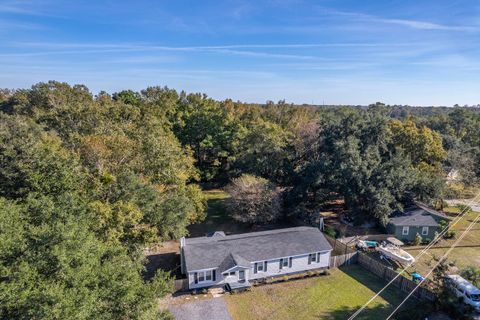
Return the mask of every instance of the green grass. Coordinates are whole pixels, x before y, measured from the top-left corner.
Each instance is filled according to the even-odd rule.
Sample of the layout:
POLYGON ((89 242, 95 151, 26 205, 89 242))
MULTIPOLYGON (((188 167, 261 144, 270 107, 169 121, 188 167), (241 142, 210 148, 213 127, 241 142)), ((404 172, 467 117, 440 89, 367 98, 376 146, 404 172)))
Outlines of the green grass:
MULTIPOLYGON (((456 248, 452 250, 447 259, 452 262, 460 269, 462 269, 468 266, 476 266, 480 265, 480 223, 477 222, 475 226, 471 230, 457 246, 456 248)), ((440 248, 431 248, 428 252, 418 259, 415 266, 411 271, 415 270, 425 275, 431 268, 435 262, 432 257, 441 257, 456 240, 460 237, 463 232, 479 213, 477 212, 469 212, 451 229, 456 231, 456 237, 452 239, 446 239, 442 240, 434 246, 440 248)), ((414 257, 420 253, 423 247, 415 247, 417 248, 405 249, 414 256, 414 257)), ((454 213, 459 213, 459 209, 455 207, 451 207, 444 210, 447 212, 454 213)))
POLYGON ((247 232, 251 231, 251 226, 247 224, 241 223, 233 220, 225 209, 225 200, 229 197, 227 193, 220 189, 213 189, 211 190, 205 190, 204 193, 207 199, 207 214, 206 218, 203 222, 191 225, 188 228, 191 237, 203 236, 208 233, 216 231, 223 231, 227 234, 233 234, 247 232))
MULTIPOLYGON (((234 295, 226 296, 227 306, 234 320, 259 319, 346 319, 358 309, 385 285, 385 281, 357 265, 332 270, 331 275, 263 286, 253 287, 252 291, 234 295)), ((356 319, 385 319, 396 306, 400 303, 404 296, 397 288, 388 288, 365 309, 356 319)), ((401 316, 396 319, 419 319, 421 315, 417 314, 411 303, 407 303, 408 315, 401 316)))

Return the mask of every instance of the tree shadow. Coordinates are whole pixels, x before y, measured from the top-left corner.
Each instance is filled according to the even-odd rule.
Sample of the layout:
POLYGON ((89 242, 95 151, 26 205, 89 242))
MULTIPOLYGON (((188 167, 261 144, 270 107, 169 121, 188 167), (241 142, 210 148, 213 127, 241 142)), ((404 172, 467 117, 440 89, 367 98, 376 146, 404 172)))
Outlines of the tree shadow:
POLYGON ((180 266, 180 255, 175 252, 168 252, 164 253, 153 254, 146 257, 145 270, 143 274, 143 278, 147 281, 153 278, 157 270, 160 269, 171 272, 172 276, 173 276, 177 279, 183 278, 182 277, 180 266))

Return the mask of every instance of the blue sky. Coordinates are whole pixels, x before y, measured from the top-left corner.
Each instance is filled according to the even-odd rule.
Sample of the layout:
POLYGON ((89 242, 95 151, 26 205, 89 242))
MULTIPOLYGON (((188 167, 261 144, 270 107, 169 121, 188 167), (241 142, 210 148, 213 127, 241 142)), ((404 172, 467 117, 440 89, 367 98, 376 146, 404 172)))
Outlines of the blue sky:
POLYGON ((25 88, 40 81, 55 80, 85 84, 95 93, 102 89, 111 92, 129 88, 137 90, 154 85, 165 85, 175 89, 206 93, 217 99, 229 98, 251 102, 286 99, 289 103, 366 104, 381 101, 392 104, 430 105, 480 104, 480 1, 430 0, 393 0, 297 1, 293 0, 247 1, 144 1, 100 0, 94 1, 16 0, 0 0, 0 87, 25 88))

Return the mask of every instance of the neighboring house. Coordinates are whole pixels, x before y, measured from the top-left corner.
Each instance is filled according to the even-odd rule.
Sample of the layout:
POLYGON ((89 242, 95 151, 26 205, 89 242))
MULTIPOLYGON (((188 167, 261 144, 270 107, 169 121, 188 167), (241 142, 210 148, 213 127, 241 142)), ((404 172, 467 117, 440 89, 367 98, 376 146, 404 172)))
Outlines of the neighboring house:
POLYGON ((403 212, 396 213, 391 217, 387 226, 387 232, 394 235, 398 239, 405 241, 414 241, 417 233, 425 240, 433 240, 435 236, 435 232, 441 232, 440 223, 443 219, 447 221, 450 219, 444 213, 434 210, 423 204, 417 202, 414 206, 407 209, 403 212))
POLYGON ((315 269, 328 268, 332 247, 319 229, 312 227, 297 227, 267 231, 247 233, 234 235, 226 235, 222 232, 215 232, 212 236, 193 238, 181 238, 181 261, 182 273, 186 274, 189 280, 189 289, 217 286, 222 286, 228 284, 233 289, 250 286, 250 281, 270 277, 281 276, 315 269))

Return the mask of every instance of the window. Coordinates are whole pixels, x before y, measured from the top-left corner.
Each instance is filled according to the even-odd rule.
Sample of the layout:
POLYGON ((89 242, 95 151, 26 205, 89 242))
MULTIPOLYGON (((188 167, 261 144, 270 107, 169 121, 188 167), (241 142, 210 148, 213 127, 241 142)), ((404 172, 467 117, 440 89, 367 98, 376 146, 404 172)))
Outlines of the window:
POLYGON ((236 272, 232 271, 234 272, 230 272, 230 276, 235 276, 236 274, 236 272))
POLYGON ((309 254, 308 260, 308 264, 311 264, 313 262, 317 262, 318 259, 317 258, 318 253, 313 253, 309 254))
POLYGON ((267 261, 263 261, 265 262, 259 262, 254 264, 254 273, 261 272, 266 272, 267 270, 267 261))
POLYGON ((408 235, 409 233, 409 227, 407 226, 403 226, 402 233, 402 235, 408 235))
POLYGON ((427 227, 422 227, 422 235, 428 235, 429 229, 428 225, 427 227))
MULTIPOLYGON (((208 271, 195 272, 194 275, 194 279, 195 283, 198 283, 208 281, 216 281, 216 271, 214 270, 206 270, 208 271)), ((229 274, 227 273, 222 274, 225 276, 229 274)))
POLYGON ((258 263, 257 266, 257 270, 258 272, 263 271, 263 263, 258 263))
POLYGON ((281 269, 289 267, 293 266, 292 265, 292 259, 291 257, 289 258, 284 258, 280 259, 280 263, 279 268, 281 269))
POLYGON ((205 273, 205 277, 206 281, 211 281, 212 279, 212 270, 207 271, 205 273))

